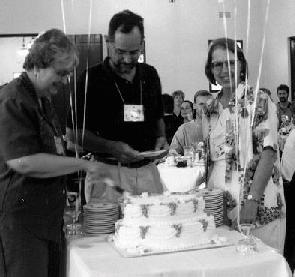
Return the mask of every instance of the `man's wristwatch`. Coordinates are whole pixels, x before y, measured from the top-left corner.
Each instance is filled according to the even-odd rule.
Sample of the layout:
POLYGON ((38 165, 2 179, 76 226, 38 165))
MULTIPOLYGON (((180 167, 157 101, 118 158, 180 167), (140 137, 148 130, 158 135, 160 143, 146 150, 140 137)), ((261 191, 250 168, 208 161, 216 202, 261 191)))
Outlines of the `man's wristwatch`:
POLYGON ((248 194, 247 199, 247 200, 251 200, 256 202, 259 203, 259 200, 252 195, 253 194, 248 194))

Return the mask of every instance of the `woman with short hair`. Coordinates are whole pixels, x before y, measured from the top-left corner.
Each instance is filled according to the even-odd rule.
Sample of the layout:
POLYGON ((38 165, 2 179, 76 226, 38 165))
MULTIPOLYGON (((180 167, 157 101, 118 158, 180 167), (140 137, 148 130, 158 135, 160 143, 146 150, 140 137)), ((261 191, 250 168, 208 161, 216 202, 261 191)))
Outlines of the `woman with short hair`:
POLYGON ((65 175, 80 170, 87 171, 94 181, 101 177, 100 168, 97 163, 65 156, 64 145, 60 126, 51 104, 50 97, 58 92, 60 87, 67 83, 69 75, 78 61, 77 50, 64 33, 56 29, 51 29, 38 36, 31 47, 23 65, 25 72, 2 88, 0 94, 0 254, 0 276, 8 276, 27 277, 32 276, 45 277, 50 276, 55 277, 59 276, 62 259, 62 238, 63 216, 66 193, 65 188, 65 175))

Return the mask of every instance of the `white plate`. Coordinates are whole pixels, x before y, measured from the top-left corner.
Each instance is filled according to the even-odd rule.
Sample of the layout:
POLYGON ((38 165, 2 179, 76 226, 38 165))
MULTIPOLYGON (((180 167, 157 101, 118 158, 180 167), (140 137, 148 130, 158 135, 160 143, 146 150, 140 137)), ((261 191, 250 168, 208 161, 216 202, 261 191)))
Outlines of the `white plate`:
POLYGON ((148 158, 155 159, 164 157, 168 152, 168 150, 156 150, 158 151, 154 150, 156 151, 147 151, 139 153, 139 156, 141 156, 145 158, 148 158))

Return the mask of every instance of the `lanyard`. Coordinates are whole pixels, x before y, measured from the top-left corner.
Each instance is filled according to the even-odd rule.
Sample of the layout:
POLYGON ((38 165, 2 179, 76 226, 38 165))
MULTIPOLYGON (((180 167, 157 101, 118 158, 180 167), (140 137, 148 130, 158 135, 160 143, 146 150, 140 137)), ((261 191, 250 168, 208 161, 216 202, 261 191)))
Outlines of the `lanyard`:
POLYGON ((19 77, 23 85, 29 92, 38 102, 39 106, 39 111, 41 116, 47 124, 51 127, 53 131, 55 136, 61 136, 61 133, 55 124, 54 119, 55 121, 53 114, 50 100, 48 98, 44 97, 38 97, 35 89, 26 72, 22 73, 20 77, 19 77))
POLYGON ((41 99, 39 98, 38 100, 41 113, 42 118, 43 118, 52 129, 54 133, 55 136, 59 136, 58 128, 55 126, 54 119, 50 114, 51 108, 50 100, 45 98, 41 99))
MULTIPOLYGON (((125 103, 125 101, 120 90, 118 85, 116 81, 114 81, 116 89, 123 103, 124 105, 125 103)), ((140 89, 140 105, 142 105, 142 82, 140 79, 139 83, 140 89)))

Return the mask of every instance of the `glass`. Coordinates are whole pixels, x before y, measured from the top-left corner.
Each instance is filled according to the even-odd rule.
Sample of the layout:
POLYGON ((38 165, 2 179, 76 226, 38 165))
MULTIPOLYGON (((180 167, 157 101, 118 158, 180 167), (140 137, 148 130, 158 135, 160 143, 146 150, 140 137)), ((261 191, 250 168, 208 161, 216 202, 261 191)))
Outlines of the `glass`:
POLYGON ((168 156, 166 158, 166 162, 165 160, 166 165, 171 166, 175 166, 176 164, 175 156, 173 155, 168 156))
POLYGON ((83 230, 82 224, 78 223, 73 223, 75 224, 70 224, 66 225, 66 238, 71 240, 72 239, 83 237, 85 234, 83 230))
POLYGON ((245 224, 247 223, 238 225, 238 231, 242 234, 243 238, 237 242, 236 249, 240 254, 245 255, 251 254, 258 251, 258 250, 255 238, 251 233, 251 231, 254 227, 254 224, 245 224))
POLYGON ((205 143, 201 141, 201 142, 196 143, 195 147, 196 157, 197 160, 204 160, 205 158, 206 151, 205 147, 205 143))
POLYGON ((192 146, 184 146, 184 157, 187 161, 187 165, 191 167, 193 166, 194 158, 194 147, 192 146))
POLYGON ((79 196, 78 192, 67 192, 67 203, 64 214, 65 215, 66 235, 67 239, 71 239, 75 237, 83 235, 82 228, 81 224, 77 222, 80 214, 79 196))
POLYGON ((238 61, 234 60, 228 60, 224 61, 215 61, 211 63, 211 67, 216 71, 220 72, 223 68, 224 65, 227 69, 228 67, 232 69, 234 68, 236 63, 237 63, 238 66, 238 61))

